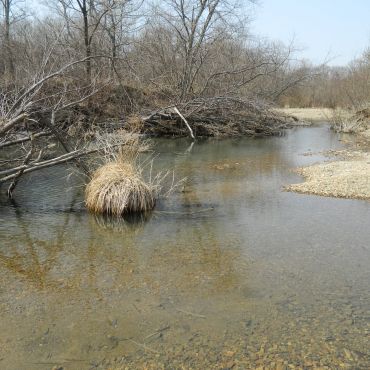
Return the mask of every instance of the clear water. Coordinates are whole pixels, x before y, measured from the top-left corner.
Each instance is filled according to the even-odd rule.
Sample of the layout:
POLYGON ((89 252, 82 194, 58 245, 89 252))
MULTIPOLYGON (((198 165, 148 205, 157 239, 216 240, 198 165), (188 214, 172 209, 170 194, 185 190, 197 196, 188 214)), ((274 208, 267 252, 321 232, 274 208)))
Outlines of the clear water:
POLYGON ((83 188, 76 178, 68 177, 64 167, 52 168, 25 178, 16 192, 16 204, 11 204, 3 197, 0 202, 0 368, 6 370, 42 370, 60 366, 66 369, 224 369, 252 369, 329 368, 370 369, 370 203, 366 201, 335 199, 284 192, 283 185, 302 181, 291 169, 325 159, 319 155, 301 155, 341 147, 339 137, 324 126, 292 129, 284 137, 197 142, 190 150, 187 140, 156 140, 157 164, 159 168, 174 168, 178 178, 187 177, 184 190, 159 203, 155 211, 145 219, 131 219, 119 222, 90 216, 83 207, 83 188))

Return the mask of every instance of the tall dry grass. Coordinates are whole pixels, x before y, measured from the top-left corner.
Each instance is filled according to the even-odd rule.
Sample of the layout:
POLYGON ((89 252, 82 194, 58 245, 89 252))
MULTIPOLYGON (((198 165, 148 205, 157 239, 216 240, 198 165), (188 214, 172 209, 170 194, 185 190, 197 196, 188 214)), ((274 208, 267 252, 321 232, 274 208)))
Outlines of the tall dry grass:
POLYGON ((145 183, 140 174, 132 163, 127 163, 120 161, 105 164, 93 173, 92 179, 86 188, 85 193, 86 205, 89 210, 94 213, 105 213, 115 215, 120 215, 129 212, 145 212, 154 208, 156 198, 155 189, 149 184, 145 183))
MULTIPOLYGON (((128 134, 118 151, 115 150, 116 146, 106 146, 105 159, 106 163, 101 166, 92 174, 90 182, 87 185, 85 191, 85 204, 89 211, 96 214, 105 214, 117 216, 129 213, 144 212, 144 213, 153 209, 161 191, 163 183, 170 173, 169 171, 163 172, 159 172, 153 176, 152 171, 153 158, 150 158, 144 161, 140 161, 140 155, 143 151, 147 151, 149 147, 148 141, 144 141, 137 135, 132 135, 128 134), (149 174, 144 178, 144 171, 149 174)), ((182 182, 175 184, 173 177, 169 192, 182 182)))
POLYGON ((362 106, 358 105, 353 107, 350 109, 335 109, 332 114, 330 118, 331 128, 337 132, 346 133, 360 133, 364 131, 369 129, 370 125, 370 108, 366 105, 362 106))

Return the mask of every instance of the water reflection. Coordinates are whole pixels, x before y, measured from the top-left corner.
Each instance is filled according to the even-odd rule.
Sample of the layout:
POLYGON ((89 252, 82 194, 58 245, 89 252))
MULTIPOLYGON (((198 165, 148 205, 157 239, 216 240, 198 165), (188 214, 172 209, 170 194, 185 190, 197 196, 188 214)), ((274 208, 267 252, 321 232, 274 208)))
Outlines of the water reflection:
POLYGON ((135 229, 137 233, 145 223, 149 221, 153 214, 152 212, 148 212, 144 214, 142 213, 134 213, 126 215, 123 217, 112 215, 94 215, 94 220, 98 226, 104 229, 119 232, 124 232, 131 228, 135 229))
MULTIPOLYGON (((39 239, 34 236, 34 230, 30 230, 32 226, 29 222, 29 217, 23 212, 21 207, 12 199, 12 209, 14 213, 13 226, 17 229, 17 233, 12 235, 9 239, 5 240, 0 251, 0 262, 4 268, 28 280, 42 289, 48 287, 57 287, 59 284, 55 279, 51 278, 50 274, 58 254, 63 250, 63 241, 65 240, 69 222, 72 215, 69 211, 64 214, 64 221, 53 230, 55 236, 52 241, 51 239, 43 240, 39 239)), ((75 201, 70 205, 72 210, 75 201)))

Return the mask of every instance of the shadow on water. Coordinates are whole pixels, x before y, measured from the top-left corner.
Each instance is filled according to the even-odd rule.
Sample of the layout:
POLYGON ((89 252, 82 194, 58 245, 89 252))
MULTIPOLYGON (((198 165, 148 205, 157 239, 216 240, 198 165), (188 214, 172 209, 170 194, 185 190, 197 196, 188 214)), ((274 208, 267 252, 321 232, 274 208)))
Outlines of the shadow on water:
POLYGON ((0 368, 40 370, 62 365, 65 369, 178 368, 285 368, 341 367, 367 369, 370 362, 368 343, 370 298, 369 292, 370 234, 368 228, 370 209, 369 202, 323 198, 282 192, 283 184, 300 181, 291 168, 324 159, 314 152, 341 147, 338 137, 324 127, 294 129, 279 138, 206 141, 197 143, 190 148, 186 140, 157 140, 157 169, 174 168, 179 178, 187 177, 184 189, 161 201, 151 214, 121 218, 89 215, 83 207, 83 192, 78 179, 67 178, 63 167, 54 168, 23 180, 17 194, 18 205, 1 199, 0 218, 0 305, 2 334, 0 338, 0 368))

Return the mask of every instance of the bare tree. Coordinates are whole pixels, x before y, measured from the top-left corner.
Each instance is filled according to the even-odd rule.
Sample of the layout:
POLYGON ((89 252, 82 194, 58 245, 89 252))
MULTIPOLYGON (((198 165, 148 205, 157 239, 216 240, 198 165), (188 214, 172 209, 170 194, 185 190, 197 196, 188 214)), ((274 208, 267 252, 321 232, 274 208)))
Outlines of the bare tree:
POLYGON ((184 100, 192 91, 195 80, 208 53, 208 48, 223 36, 217 30, 226 26, 230 30, 237 28, 240 32, 241 27, 244 26, 238 15, 244 12, 237 12, 242 9, 242 4, 253 3, 253 0, 248 0, 243 2, 236 0, 166 0, 164 6, 157 8, 157 16, 168 25, 177 36, 177 41, 181 47, 182 57, 182 69, 179 82, 180 94, 180 100, 184 100))
POLYGON ((105 8, 108 10, 103 19, 101 25, 108 37, 109 43, 109 53, 111 57, 111 72, 112 76, 116 73, 115 66, 118 58, 122 58, 122 48, 128 44, 129 42, 128 38, 131 31, 135 32, 138 30, 137 23, 141 16, 138 13, 143 4, 143 0, 138 1, 132 0, 105 0, 105 8))
POLYGON ((5 64, 5 73, 4 73, 7 82, 14 81, 15 75, 15 69, 13 53, 13 48, 11 34, 11 27, 15 22, 20 20, 24 18, 24 7, 22 9, 23 1, 17 0, 1 0, 3 21, 3 43, 4 51, 3 49, 5 64))
POLYGON ((84 50, 84 55, 86 59, 86 81, 91 84, 92 74, 92 46, 94 37, 100 25, 103 18, 108 12, 110 8, 110 5, 108 1, 87 0, 56 0, 56 5, 60 15, 63 16, 66 26, 67 31, 70 36, 72 35, 72 28, 74 28, 81 32, 83 40, 84 50))

